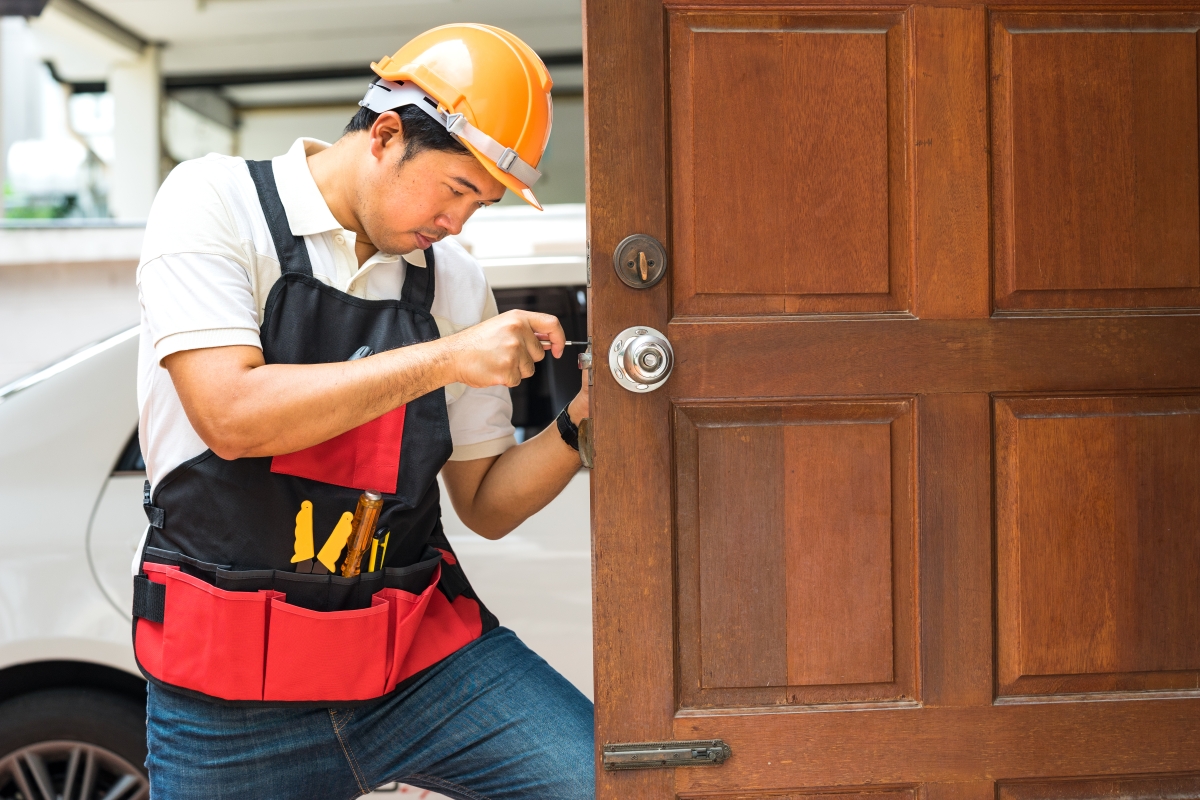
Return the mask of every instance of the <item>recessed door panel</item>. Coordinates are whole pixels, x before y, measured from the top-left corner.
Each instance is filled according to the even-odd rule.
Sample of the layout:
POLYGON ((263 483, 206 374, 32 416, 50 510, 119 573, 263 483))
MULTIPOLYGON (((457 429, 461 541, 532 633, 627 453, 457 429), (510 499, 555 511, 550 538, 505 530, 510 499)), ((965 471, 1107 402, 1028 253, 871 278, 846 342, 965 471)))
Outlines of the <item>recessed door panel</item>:
POLYGON ((1136 308, 1195 305, 1200 299, 1200 167, 1198 163, 1197 42, 1200 14, 1188 13, 1099 14, 1001 13, 993 18, 994 169, 996 194, 996 308, 1136 308))
POLYGON ((996 401, 997 556, 1000 687, 1001 694, 1032 694, 1106 690, 1195 688, 1200 674, 1200 478, 1195 462, 1200 451, 1200 395, 1180 396, 1000 399, 996 401))
POLYGON ((904 94, 907 51, 904 16, 890 12, 871 14, 678 14, 671 19, 673 132, 672 146, 683 169, 676 177, 675 281, 677 310, 689 314, 740 312, 754 314, 797 312, 907 310, 911 259, 906 245, 907 225, 904 94))
POLYGON ((911 400, 868 402, 803 402, 774 405, 682 406, 676 409, 677 455, 683 465, 679 485, 680 586, 683 597, 680 651, 687 689, 684 705, 807 703, 912 698, 914 609, 912 488, 913 420, 911 400))
POLYGON ((1164 800, 1193 800, 1200 797, 1200 775, 1183 775, 1170 777, 1137 777, 1044 782, 998 783, 996 797, 1000 800, 1164 800))

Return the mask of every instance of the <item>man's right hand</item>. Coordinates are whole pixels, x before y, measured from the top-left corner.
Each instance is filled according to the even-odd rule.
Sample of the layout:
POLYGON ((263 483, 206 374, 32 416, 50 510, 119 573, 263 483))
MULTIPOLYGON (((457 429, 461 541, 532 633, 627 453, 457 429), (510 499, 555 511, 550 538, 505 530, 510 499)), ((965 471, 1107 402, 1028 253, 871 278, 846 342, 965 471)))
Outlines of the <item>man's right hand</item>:
POLYGON ((565 334, 557 318, 551 315, 519 310, 513 310, 498 315, 443 339, 453 361, 456 381, 477 388, 498 385, 513 387, 534 374, 534 364, 546 356, 543 341, 550 341, 552 354, 557 358, 562 354, 565 344, 565 334), (545 339, 538 339, 540 333, 545 339))

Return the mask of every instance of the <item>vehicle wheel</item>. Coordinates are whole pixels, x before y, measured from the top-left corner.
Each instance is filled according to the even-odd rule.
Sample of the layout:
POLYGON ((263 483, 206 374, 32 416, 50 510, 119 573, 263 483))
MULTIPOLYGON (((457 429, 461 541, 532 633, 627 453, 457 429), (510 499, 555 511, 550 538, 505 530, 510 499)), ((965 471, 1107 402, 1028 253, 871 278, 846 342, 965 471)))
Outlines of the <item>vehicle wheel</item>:
POLYGON ((146 750, 144 706, 125 698, 103 692, 77 689, 56 689, 29 693, 0 704, 0 800, 143 800, 149 796, 149 784, 144 767, 146 750))

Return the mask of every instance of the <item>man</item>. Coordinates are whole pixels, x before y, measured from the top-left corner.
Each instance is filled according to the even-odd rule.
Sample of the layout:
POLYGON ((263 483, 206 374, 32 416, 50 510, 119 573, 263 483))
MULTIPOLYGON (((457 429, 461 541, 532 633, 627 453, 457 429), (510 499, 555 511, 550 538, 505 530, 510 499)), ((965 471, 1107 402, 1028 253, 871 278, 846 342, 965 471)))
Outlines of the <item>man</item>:
POLYGON ((181 164, 164 182, 150 215, 138 278, 143 314, 139 375, 140 432, 149 478, 145 502, 151 524, 135 563, 135 653, 148 681, 148 760, 153 798, 350 798, 397 780, 459 798, 571 800, 593 796, 592 707, 587 700, 493 617, 476 597, 441 529, 437 477, 439 470, 459 518, 484 537, 499 539, 557 495, 580 466, 576 427, 587 413, 587 383, 550 429, 517 446, 507 389, 532 375, 535 361, 563 354, 564 333, 553 316, 517 311, 499 315, 479 265, 451 238, 476 209, 497 202, 507 187, 537 207, 531 187, 551 129, 550 75, 532 50, 508 32, 475 24, 429 30, 372 68, 379 75, 338 143, 301 140, 270 163, 215 156, 181 164))

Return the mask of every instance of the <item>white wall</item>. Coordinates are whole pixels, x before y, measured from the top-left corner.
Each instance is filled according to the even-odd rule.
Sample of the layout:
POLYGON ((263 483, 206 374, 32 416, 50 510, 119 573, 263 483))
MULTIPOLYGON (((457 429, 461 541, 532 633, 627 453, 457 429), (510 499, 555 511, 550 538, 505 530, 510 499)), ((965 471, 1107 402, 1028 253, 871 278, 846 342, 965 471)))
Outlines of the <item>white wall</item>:
MULTIPOLYGON (((544 175, 534 188, 534 192, 541 204, 583 203, 585 199, 583 102, 581 96, 554 97, 554 114, 552 131, 548 147, 538 168, 544 175)), ((525 204, 520 198, 508 191, 502 205, 525 204)))
POLYGON ((300 108, 265 108, 244 110, 241 114, 241 124, 238 134, 238 154, 248 159, 267 159, 286 152, 295 139, 303 136, 332 142, 339 138, 343 129, 357 111, 356 105, 300 108))

